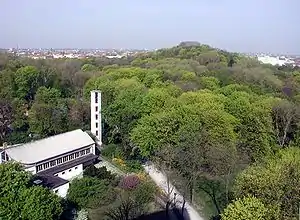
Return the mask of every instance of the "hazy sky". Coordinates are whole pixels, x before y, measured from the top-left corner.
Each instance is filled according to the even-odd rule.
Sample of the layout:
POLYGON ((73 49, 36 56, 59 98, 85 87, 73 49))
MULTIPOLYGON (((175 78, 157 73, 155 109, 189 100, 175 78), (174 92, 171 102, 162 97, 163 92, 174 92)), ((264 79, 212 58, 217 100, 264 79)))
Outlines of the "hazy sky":
POLYGON ((300 0, 106 0, 0 0, 0 48, 20 47, 53 48, 63 47, 82 48, 146 48, 150 49, 173 46, 182 41, 196 41, 232 51, 245 52, 271 52, 294 53, 300 54, 300 0))

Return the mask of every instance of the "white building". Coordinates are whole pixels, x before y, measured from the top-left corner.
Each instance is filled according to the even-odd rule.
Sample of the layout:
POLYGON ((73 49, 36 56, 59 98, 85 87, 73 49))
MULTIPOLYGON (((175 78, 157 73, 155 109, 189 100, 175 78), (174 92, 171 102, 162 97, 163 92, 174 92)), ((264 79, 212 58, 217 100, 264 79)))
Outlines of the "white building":
POLYGON ((289 64, 294 64, 294 61, 291 60, 287 58, 282 56, 283 57, 263 56, 258 56, 257 59, 261 62, 265 64, 277 65, 281 66, 289 64))
POLYGON ((97 143, 88 134, 80 129, 61 134, 36 141, 28 143, 9 146, 0 149, 0 163, 8 161, 15 161, 21 163, 24 167, 24 169, 34 174, 34 179, 33 183, 37 185, 42 185, 46 187, 51 188, 54 192, 62 197, 66 197, 69 186, 69 183, 73 178, 81 176, 85 167, 95 162, 98 157, 95 152, 98 143, 102 143, 101 138, 101 95, 100 91, 91 91, 91 107, 95 117, 91 121, 91 131, 97 138, 97 143), (98 100, 94 100, 97 93, 98 100), (98 107, 97 111, 94 111, 96 107, 98 107))

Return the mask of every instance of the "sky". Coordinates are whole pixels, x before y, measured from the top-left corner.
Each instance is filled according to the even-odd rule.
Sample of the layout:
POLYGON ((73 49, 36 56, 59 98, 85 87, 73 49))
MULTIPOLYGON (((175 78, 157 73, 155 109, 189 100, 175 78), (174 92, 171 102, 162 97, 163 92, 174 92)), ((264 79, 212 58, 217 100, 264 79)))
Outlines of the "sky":
POLYGON ((19 0, 0 0, 0 48, 13 48, 17 47, 24 48, 122 48, 149 49, 162 48, 174 46, 183 41, 195 41, 215 47, 237 52, 262 52, 300 54, 300 15, 299 11, 300 5, 300 0, 158 0, 19 0))

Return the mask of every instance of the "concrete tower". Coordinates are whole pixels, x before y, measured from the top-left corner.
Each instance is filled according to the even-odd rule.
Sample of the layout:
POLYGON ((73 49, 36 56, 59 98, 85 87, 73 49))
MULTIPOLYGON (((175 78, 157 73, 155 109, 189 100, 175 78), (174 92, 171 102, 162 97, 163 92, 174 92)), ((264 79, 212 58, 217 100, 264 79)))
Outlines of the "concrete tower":
POLYGON ((92 90, 94 91, 91 91, 91 132, 97 139, 99 145, 101 146, 102 144, 102 137, 101 110, 101 91, 96 90, 92 90))

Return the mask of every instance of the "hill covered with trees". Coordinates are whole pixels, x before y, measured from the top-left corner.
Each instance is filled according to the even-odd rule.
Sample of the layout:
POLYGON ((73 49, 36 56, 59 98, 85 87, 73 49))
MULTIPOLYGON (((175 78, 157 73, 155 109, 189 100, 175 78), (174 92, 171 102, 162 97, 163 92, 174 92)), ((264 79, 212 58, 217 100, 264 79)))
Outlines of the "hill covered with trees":
POLYGON ((89 129, 89 92, 94 89, 102 90, 105 155, 136 164, 142 159, 150 159, 161 165, 169 174, 177 178, 176 184, 189 200, 209 217, 229 219, 264 219, 294 220, 298 217, 298 207, 300 199, 300 145, 300 70, 287 66, 283 67, 264 65, 254 59, 192 42, 184 42, 175 47, 138 55, 134 57, 118 59, 96 58, 81 60, 71 59, 39 60, 21 59, 8 54, 0 54, 0 142, 19 143, 56 134, 77 128, 89 129))

